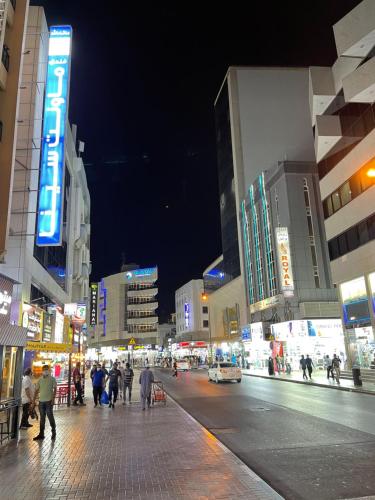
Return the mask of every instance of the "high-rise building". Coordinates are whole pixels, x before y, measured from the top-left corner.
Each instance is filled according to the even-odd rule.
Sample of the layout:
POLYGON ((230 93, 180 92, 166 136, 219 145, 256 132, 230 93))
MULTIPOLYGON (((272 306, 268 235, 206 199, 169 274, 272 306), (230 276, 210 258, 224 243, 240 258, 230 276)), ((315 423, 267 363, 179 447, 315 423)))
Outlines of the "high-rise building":
POLYGON ((9 220, 11 208, 11 194, 13 178, 13 169, 15 153, 16 127, 16 119, 18 107, 24 35, 29 0, 3 0, 0 4, 0 52, 1 56, 0 67, 0 192, 0 262, 4 260, 9 232, 9 220))
MULTIPOLYGON (((315 160, 314 156, 313 137, 309 118, 308 97, 308 70, 303 68, 281 68, 231 67, 228 71, 215 103, 215 108, 222 242, 223 255, 207 268, 204 274, 205 289, 209 292, 211 334, 213 338, 221 339, 226 345, 240 341, 241 327, 249 323, 250 312, 246 299, 246 265, 244 255, 244 245, 241 218, 241 203, 247 196, 247 191, 262 173, 277 166, 280 161, 302 162, 315 160)), ((263 300, 260 293, 255 300, 259 301, 263 300)))
POLYGON ((119 352, 124 353, 129 360, 132 353, 132 359, 140 358, 143 362, 147 359, 151 362, 157 353, 158 328, 157 301, 158 288, 156 283, 158 279, 158 267, 141 268, 135 265, 122 266, 123 271, 119 273, 105 277, 97 285, 92 283, 97 291, 97 303, 91 316, 90 337, 90 348, 99 349, 105 359, 112 359, 112 352, 115 357, 119 357, 119 352))
POLYGON ((375 65, 374 48, 375 4, 373 0, 364 0, 343 18, 336 23, 333 28, 338 57, 332 67, 310 67, 310 105, 312 122, 315 138, 315 149, 319 172, 321 197, 323 201, 325 227, 329 248, 333 281, 337 287, 342 307, 342 318, 344 326, 349 362, 369 368, 374 357, 375 305, 375 110, 374 102, 375 90, 375 65))

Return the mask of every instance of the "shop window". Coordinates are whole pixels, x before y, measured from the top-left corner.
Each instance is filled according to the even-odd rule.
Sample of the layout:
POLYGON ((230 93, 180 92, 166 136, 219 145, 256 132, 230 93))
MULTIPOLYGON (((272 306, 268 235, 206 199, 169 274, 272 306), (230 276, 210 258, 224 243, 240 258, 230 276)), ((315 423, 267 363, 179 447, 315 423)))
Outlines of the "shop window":
POLYGON ((0 399, 5 400, 14 397, 14 381, 15 377, 16 363, 17 347, 5 346, 3 353, 2 373, 1 382, 1 395, 0 399))
POLYGON ((343 206, 350 202, 352 198, 351 194, 350 183, 348 180, 346 183, 341 186, 339 192, 342 205, 343 206))

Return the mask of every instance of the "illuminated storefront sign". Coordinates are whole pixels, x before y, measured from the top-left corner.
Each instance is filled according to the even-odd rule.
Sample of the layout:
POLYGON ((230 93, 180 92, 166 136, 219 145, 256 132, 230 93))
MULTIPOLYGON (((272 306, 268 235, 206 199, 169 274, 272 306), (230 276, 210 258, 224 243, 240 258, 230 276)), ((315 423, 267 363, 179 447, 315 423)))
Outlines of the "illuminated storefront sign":
POLYGON ((36 341, 40 341, 42 339, 43 323, 43 310, 35 306, 28 304, 23 304, 22 326, 27 329, 27 337, 36 341))
POLYGON ((264 339, 263 326, 263 322, 258 322, 256 323, 252 323, 250 326, 251 338, 252 342, 257 343, 255 342, 263 341, 264 339))
POLYGON ((45 342, 50 342, 52 339, 52 320, 53 316, 50 314, 44 311, 43 316, 42 341, 45 342))
POLYGON ((54 352, 67 353, 72 352, 72 345, 70 344, 57 343, 41 342, 28 341, 26 344, 26 350, 29 351, 35 351, 54 352))
POLYGON ((270 297, 269 297, 249 306, 250 313, 253 314, 256 312, 264 310, 277 305, 283 304, 284 300, 284 299, 283 295, 278 295, 270 297))
POLYGON ((288 228, 286 227, 277 227, 275 230, 276 234, 277 254, 278 263, 280 279, 280 287, 283 292, 294 292, 294 286, 293 275, 292 271, 290 249, 289 241, 288 228))
POLYGON ((275 324, 271 325, 271 331, 276 341, 289 341, 295 339, 307 338, 326 339, 340 339, 343 335, 343 329, 340 319, 319 319, 315 320, 297 320, 275 324))
POLYGON ((344 322, 346 326, 353 327, 364 326, 362 325, 370 324, 370 314, 365 279, 363 276, 340 285, 340 289, 342 302, 344 322))
POLYGON ((125 273, 125 278, 127 282, 142 281, 146 279, 146 281, 156 281, 158 277, 158 268, 156 267, 151 267, 153 268, 136 269, 125 273))
POLYGON ((64 339, 64 315, 60 313, 60 312, 56 310, 55 312, 54 323, 54 342, 57 343, 63 343, 64 339))
POLYGON ((9 291, 3 290, 5 291, 0 291, 0 314, 3 315, 9 315, 10 313, 10 305, 12 301, 12 296, 7 292, 9 291))
POLYGON ((242 327, 241 328, 241 336, 243 341, 250 341, 251 339, 251 334, 250 325, 246 325, 242 327))
POLYGON ((92 283, 90 287, 91 291, 90 306, 90 326, 95 326, 97 323, 97 315, 98 295, 98 284, 96 283, 92 283))
POLYGON ((189 326, 190 314, 190 305, 187 303, 185 303, 184 306, 184 311, 185 325, 188 329, 189 326))
POLYGON ((41 246, 59 246, 62 242, 62 229, 65 161, 64 157, 65 137, 65 131, 67 116, 67 105, 69 86, 70 58, 72 30, 70 26, 52 26, 50 32, 46 89, 44 107, 40 177, 36 245, 41 246))
POLYGON ((64 315, 68 316, 72 316, 76 314, 77 307, 77 303, 68 303, 64 305, 64 315))

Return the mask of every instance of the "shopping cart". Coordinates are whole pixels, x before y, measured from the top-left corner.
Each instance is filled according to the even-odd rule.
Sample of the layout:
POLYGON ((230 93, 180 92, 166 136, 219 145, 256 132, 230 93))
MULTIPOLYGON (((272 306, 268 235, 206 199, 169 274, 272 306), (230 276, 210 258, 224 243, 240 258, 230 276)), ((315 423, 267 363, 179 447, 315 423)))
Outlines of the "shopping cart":
POLYGON ((163 386, 163 383, 160 381, 154 381, 152 384, 152 388, 151 401, 153 406, 156 403, 160 403, 166 405, 167 396, 163 386))

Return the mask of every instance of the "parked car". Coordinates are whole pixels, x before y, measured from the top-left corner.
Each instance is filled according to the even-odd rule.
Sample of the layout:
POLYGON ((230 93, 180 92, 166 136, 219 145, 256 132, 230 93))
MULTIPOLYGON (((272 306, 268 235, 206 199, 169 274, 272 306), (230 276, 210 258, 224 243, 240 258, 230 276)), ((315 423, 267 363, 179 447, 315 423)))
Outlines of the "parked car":
POLYGON ((177 360, 177 370, 180 371, 186 371, 190 370, 190 365, 189 361, 185 359, 180 359, 182 360, 177 360))
POLYGON ((221 381, 232 380, 236 380, 239 384, 242 379, 242 374, 241 369, 237 367, 234 363, 226 362, 214 362, 210 367, 208 371, 208 377, 209 381, 212 380, 218 383, 221 381))

